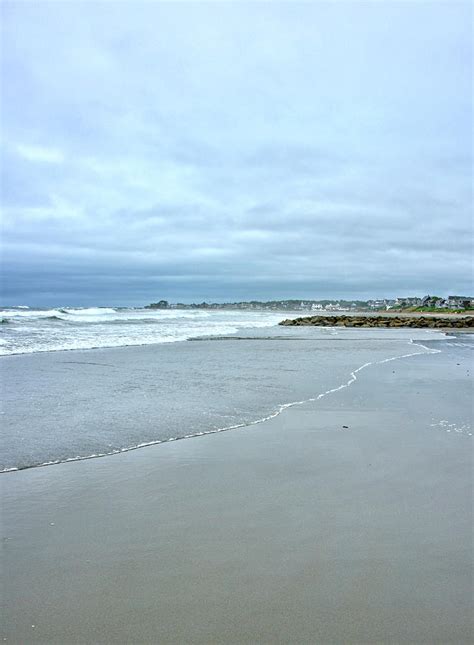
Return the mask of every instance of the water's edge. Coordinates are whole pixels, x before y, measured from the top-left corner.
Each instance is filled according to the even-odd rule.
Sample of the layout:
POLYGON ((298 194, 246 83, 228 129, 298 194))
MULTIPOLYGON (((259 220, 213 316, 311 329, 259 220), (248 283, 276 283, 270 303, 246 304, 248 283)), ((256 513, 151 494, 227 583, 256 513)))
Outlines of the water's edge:
MULTIPOLYGON (((0 474, 20 471, 72 462, 108 457, 160 444, 189 439, 212 434, 216 434, 245 427, 249 427, 261 424, 280 415, 287 409, 309 403, 315 402, 329 395, 349 387, 358 380, 357 374, 369 367, 415 356, 420 355, 441 353, 442 350, 427 347, 411 338, 408 343, 420 347, 423 351, 417 351, 391 357, 376 361, 368 361, 351 372, 347 381, 336 387, 325 391, 307 399, 289 402, 278 405, 274 412, 266 416, 250 421, 185 435, 181 437, 174 437, 146 442, 131 446, 113 450, 109 452, 98 453, 84 456, 78 456, 49 461, 39 464, 34 464, 21 467, 11 467, 0 470, 0 474)), ((62 350, 66 352, 75 350, 62 350)))

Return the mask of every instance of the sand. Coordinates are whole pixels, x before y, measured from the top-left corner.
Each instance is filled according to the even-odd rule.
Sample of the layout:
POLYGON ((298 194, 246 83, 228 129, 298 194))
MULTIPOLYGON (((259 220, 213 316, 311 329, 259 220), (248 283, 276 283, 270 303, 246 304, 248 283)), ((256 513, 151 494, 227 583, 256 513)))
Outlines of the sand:
POLYGON ((470 607, 472 599, 472 438, 464 425, 443 423, 459 405, 455 395, 465 387, 465 369, 451 359, 428 355, 368 368, 352 386, 315 403, 289 409, 278 417, 257 426, 155 446, 116 456, 8 473, 2 476, 3 587, 5 599, 1 637, 8 643, 364 643, 470 643, 473 637, 470 607), (458 383, 449 395, 447 384, 458 383))

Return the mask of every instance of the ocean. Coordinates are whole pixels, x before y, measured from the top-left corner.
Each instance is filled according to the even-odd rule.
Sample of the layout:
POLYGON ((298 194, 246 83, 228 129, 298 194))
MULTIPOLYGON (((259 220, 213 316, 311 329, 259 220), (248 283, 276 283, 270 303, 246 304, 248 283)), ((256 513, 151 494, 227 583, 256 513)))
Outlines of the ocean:
POLYGON ((0 355, 32 353, 47 351, 70 350, 145 345, 181 341, 198 336, 231 334, 240 329, 273 326, 286 315, 279 312, 220 310, 208 312, 203 310, 157 310, 141 308, 122 308, 100 307, 38 309, 21 306, 1 309, 2 335, 0 341, 0 355))
MULTIPOLYGON (((371 365, 401 360, 419 360, 422 355, 443 352, 459 353, 464 363, 471 360, 472 341, 469 335, 446 336, 436 332, 421 330, 352 329, 297 327, 280 327, 276 324, 288 313, 121 310, 100 309, 4 310, 2 315, 10 321, 5 324, 1 358, 3 443, 0 470, 6 471, 104 456, 155 444, 258 424, 283 412, 286 408, 332 395, 353 384, 371 365)), ((434 420, 449 430, 470 434, 469 408, 461 399, 460 407, 434 420)))

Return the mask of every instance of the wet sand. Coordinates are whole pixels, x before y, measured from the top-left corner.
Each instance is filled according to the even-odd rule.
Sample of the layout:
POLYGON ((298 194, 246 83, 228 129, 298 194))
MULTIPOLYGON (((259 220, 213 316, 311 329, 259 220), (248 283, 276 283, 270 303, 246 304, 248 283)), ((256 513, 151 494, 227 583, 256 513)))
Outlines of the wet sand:
POLYGON ((472 439, 464 416, 469 385, 466 362, 448 355, 430 354, 369 367, 352 386, 316 402, 289 409, 278 417, 257 426, 155 446, 116 456, 4 474, 1 478, 4 549, 3 583, 5 599, 1 637, 10 643, 390 643, 469 643, 472 639, 472 439))

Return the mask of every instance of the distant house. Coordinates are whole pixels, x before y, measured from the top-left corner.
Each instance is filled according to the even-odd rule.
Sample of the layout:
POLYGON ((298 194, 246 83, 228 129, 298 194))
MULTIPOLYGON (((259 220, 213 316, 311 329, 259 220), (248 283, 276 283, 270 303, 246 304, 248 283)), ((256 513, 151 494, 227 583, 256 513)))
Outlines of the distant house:
POLYGON ((422 305, 422 299, 421 299, 417 297, 400 297, 396 299, 395 304, 396 306, 409 307, 419 306, 422 305))
POLYGON ((455 309, 468 309, 472 307, 474 300, 472 297, 460 296, 448 296, 447 301, 447 307, 455 309))
POLYGON ((437 296, 432 296, 426 295, 421 301, 421 306, 431 308, 442 308, 446 305, 444 305, 444 300, 441 298, 437 296))

